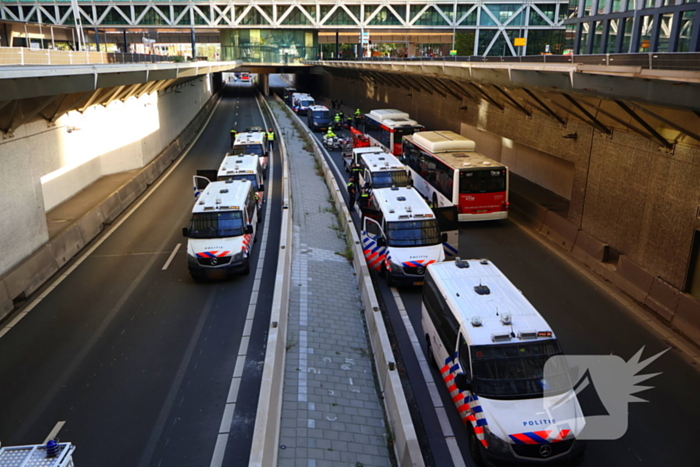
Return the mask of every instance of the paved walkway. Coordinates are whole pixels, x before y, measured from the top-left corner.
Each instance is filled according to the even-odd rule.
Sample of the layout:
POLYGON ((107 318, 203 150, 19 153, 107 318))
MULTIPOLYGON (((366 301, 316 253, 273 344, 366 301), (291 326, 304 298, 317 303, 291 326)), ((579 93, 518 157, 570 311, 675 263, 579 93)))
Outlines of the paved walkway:
POLYGON ((287 347, 279 460, 279 467, 348 466, 352 467, 391 466, 387 443, 384 413, 376 387, 370 346, 362 313, 359 293, 352 265, 343 255, 346 248, 345 237, 338 227, 335 209, 329 201, 329 191, 312 154, 304 149, 304 142, 293 127, 291 119, 278 104, 272 104, 287 146, 290 162, 294 225, 294 242, 287 347))

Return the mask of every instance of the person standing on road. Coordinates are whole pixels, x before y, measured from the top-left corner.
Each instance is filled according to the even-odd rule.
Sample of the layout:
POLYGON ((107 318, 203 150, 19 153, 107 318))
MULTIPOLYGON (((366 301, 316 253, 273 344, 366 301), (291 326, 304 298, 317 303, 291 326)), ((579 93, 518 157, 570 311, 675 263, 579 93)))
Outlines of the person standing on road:
POLYGON ((272 128, 269 128, 268 132, 266 133, 266 137, 268 144, 268 151, 271 152, 275 149, 274 148, 275 134, 272 128))
POLYGON ((237 134, 237 130, 234 128, 236 127, 232 127, 230 131, 231 143, 231 147, 233 147, 237 134))
POLYGON ((347 183, 348 197, 348 208, 351 212, 355 204, 356 198, 356 189, 355 184, 352 179, 347 183))

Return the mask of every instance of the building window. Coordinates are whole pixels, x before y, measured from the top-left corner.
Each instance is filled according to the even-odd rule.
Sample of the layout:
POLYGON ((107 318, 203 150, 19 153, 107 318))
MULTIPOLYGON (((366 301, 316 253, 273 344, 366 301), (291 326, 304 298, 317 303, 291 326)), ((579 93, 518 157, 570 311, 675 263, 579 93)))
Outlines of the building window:
POLYGON ((633 32, 634 19, 631 17, 626 18, 621 18, 621 23, 620 27, 624 29, 624 37, 622 46, 620 52, 623 53, 630 53, 631 44, 633 32))
POLYGON ((595 1, 596 0, 582 0, 582 7, 584 10, 584 15, 589 17, 592 13, 592 6, 595 1))
MULTIPOLYGON (((574 18, 578 16, 579 6, 579 0, 570 0, 568 4, 568 12, 567 17, 570 18, 574 18)), ((563 10, 563 6, 560 6, 560 9, 563 10)))
POLYGON ((640 17, 640 23, 641 30, 639 47, 637 52, 650 52, 651 34, 653 29, 654 17, 651 15, 640 17))
POLYGON ((674 18, 673 19, 674 14, 672 13, 660 15, 661 24, 660 25, 659 37, 656 51, 661 52, 669 52, 669 45, 671 34, 672 27, 674 18))
POLYGON ((677 50, 679 52, 687 52, 691 51, 690 46, 691 36, 695 12, 696 11, 692 10, 683 12, 682 18, 681 20, 680 31, 677 50))
POLYGON ((485 30, 481 29, 483 30, 479 30, 478 39, 478 55, 483 55, 489 45, 498 31, 496 30, 485 30))
POLYGON ((604 21, 599 21, 595 23, 595 28, 594 43, 592 51, 593 54, 606 53, 601 48, 603 41, 603 37, 604 21))
POLYGON ((619 33, 620 19, 611 19, 610 23, 607 42, 606 53, 615 53, 615 45, 618 34, 619 33))
POLYGON ((555 13, 556 5, 552 4, 537 4, 536 7, 543 13, 541 14, 534 8, 530 9, 529 21, 529 25, 540 25, 544 26, 549 25, 545 18, 545 17, 554 22, 554 17, 555 13), (544 14, 544 17, 541 15, 544 14))

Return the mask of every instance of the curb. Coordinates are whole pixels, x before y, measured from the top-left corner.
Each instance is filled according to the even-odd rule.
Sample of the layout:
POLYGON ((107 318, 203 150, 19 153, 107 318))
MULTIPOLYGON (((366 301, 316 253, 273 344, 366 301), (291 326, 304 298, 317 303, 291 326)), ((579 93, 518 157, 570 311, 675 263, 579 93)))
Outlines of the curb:
MULTIPOLYGON (((353 266, 357 275, 359 287, 379 381, 393 438, 394 451, 400 466, 425 466, 423 458, 402 385, 396 366, 392 349, 375 292, 370 273, 364 260, 364 255, 359 237, 354 227, 354 223, 344 201, 342 193, 322 152, 318 142, 298 116, 294 116, 311 137, 314 148, 314 156, 321 165, 329 190, 340 213, 346 237, 353 242, 353 266)), ((276 101, 281 102, 277 95, 276 101)))
POLYGON ((290 192, 289 167, 286 146, 278 122, 264 97, 263 102, 277 131, 283 164, 282 181, 282 218, 278 261, 276 273, 271 314, 262 377, 250 456, 248 466, 273 466, 277 464, 280 432, 286 349, 287 322, 290 292, 292 251, 292 214, 290 192))
POLYGON ((16 309, 14 302, 17 298, 25 299, 45 283, 97 236, 135 201, 182 153, 191 142, 216 106, 221 98, 220 92, 212 95, 208 101, 180 134, 158 155, 147 165, 95 207, 79 218, 69 227, 24 259, 20 263, 0 278, 0 321, 16 309))

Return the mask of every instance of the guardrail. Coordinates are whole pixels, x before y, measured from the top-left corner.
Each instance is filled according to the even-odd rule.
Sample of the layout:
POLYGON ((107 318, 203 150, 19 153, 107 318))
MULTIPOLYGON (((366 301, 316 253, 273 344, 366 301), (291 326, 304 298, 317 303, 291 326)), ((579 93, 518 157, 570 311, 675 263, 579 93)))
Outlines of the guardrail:
POLYGON ((123 53, 115 53, 88 51, 67 51, 43 49, 35 49, 20 47, 0 47, 0 65, 65 65, 88 64, 146 63, 169 62, 177 60, 172 56, 145 54, 123 53))
POLYGON ((382 62, 427 61, 450 62, 476 62, 521 63, 565 63, 610 66, 632 66, 647 69, 681 70, 688 71, 700 71, 700 53, 690 52, 686 53, 643 53, 621 54, 577 55, 547 55, 525 56, 467 56, 417 57, 404 58, 392 57, 370 57, 355 59, 341 59, 338 61, 363 61, 382 62))
POLYGON ((292 251, 292 215, 290 191, 289 168, 286 145, 279 125, 266 100, 262 99, 276 129, 283 162, 282 185, 282 218, 279 253, 274 285, 273 300, 258 405, 249 462, 249 466, 262 467, 277 465, 279 437, 280 432, 286 349, 287 322, 290 291, 292 251))
MULTIPOLYGON (((425 465, 396 364, 393 352, 369 270, 366 263, 361 243, 352 218, 332 171, 322 152, 320 145, 309 129, 307 131, 313 143, 314 156, 321 166, 328 187, 337 209, 342 214, 338 216, 342 223, 345 235, 352 241, 353 264, 357 277, 359 288, 379 382, 389 423, 393 437, 393 447, 400 467, 419 467, 425 465)), ((305 124, 294 113, 294 117, 305 129, 305 124)), ((277 95, 278 102, 282 102, 277 95)))

